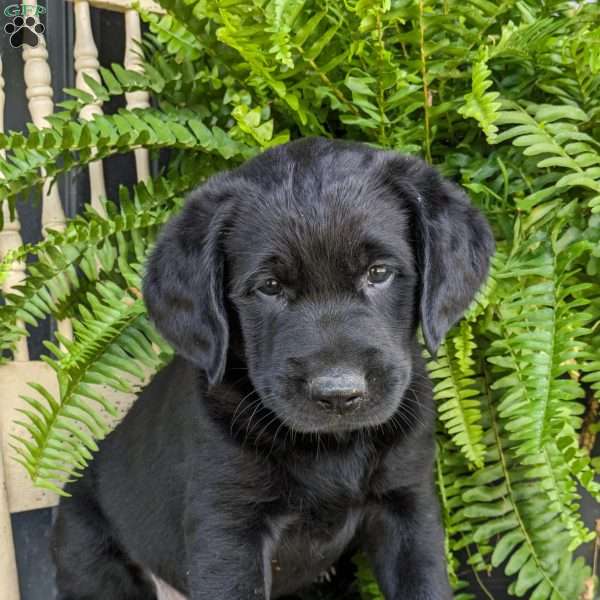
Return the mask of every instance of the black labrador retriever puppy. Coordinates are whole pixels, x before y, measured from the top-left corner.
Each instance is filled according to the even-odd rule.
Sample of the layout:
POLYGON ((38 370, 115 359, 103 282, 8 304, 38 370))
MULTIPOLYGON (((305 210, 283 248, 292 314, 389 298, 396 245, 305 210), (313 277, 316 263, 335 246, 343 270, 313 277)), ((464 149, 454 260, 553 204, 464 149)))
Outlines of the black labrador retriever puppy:
POLYGON ((152 319, 179 356, 147 386, 122 423, 106 439, 81 480, 67 486, 73 497, 62 500, 52 540, 61 600, 148 600, 156 598, 155 576, 192 600, 267 600, 282 597, 310 584, 349 548, 366 551, 386 600, 450 600, 442 529, 434 484, 434 402, 415 332, 420 323, 428 349, 434 353, 449 328, 461 317, 485 277, 494 245, 489 226, 462 191, 420 160, 356 143, 310 138, 273 148, 232 171, 215 176, 191 194, 183 211, 166 226, 149 260, 143 293, 152 319))

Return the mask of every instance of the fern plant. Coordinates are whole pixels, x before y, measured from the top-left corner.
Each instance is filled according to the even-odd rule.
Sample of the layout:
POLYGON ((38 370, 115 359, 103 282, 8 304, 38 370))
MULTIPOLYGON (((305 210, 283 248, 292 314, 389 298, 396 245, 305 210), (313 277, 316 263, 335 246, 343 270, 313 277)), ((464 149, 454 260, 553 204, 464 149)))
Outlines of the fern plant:
MULTIPOLYGON (((113 410, 102 388, 134 390, 171 358, 172 351, 148 324, 140 294, 140 275, 145 256, 162 224, 180 208, 185 193, 216 171, 232 167, 269 146, 310 134, 361 140, 385 148, 419 155, 462 184, 493 225, 498 247, 490 279, 463 320, 448 335, 437 357, 428 361, 439 409, 437 482, 445 525, 449 572, 458 600, 493 597, 486 580, 497 569, 507 574, 509 594, 539 600, 593 599, 596 583, 591 566, 575 553, 597 537, 580 512, 583 493, 600 500, 596 461, 589 455, 596 434, 600 385, 600 17, 598 3, 524 0, 352 0, 342 3, 307 0, 159 0, 167 13, 162 16, 141 12, 149 31, 143 42, 144 71, 134 74, 117 65, 101 71, 101 81, 88 80, 91 93, 73 89, 48 127, 1 135, 0 197, 12 211, 17 195, 42 185, 42 171, 51 178, 95 160, 141 147, 170 150, 170 161, 158 177, 105 201, 105 215, 89 209, 41 242, 22 247, 2 259, 0 275, 15 261, 28 259, 26 277, 0 308, 0 346, 5 357, 24 334, 46 316, 74 321, 74 339, 48 339, 45 360, 57 374, 58 395, 33 383, 21 421, 31 437, 14 439, 15 454, 36 484, 60 492, 60 483, 81 473, 107 428, 103 415, 113 410), (153 108, 118 111, 83 123, 76 117, 83 105, 142 89, 152 90, 153 108)), ((382 598, 365 561, 357 557, 357 589, 369 600, 382 598)))

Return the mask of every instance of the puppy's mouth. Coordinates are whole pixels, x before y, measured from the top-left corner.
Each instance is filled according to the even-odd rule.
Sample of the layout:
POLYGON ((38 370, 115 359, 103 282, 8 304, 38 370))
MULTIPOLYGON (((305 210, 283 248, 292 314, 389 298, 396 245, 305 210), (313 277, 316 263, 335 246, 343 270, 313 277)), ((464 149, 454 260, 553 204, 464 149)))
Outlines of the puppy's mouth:
POLYGON ((306 415, 305 413, 291 416, 287 416, 285 420, 289 427, 301 433, 337 433, 354 431, 371 428, 384 423, 393 415, 394 411, 391 410, 389 416, 380 414, 374 415, 363 410, 356 409, 352 414, 333 412, 330 414, 317 414, 310 416, 306 415))

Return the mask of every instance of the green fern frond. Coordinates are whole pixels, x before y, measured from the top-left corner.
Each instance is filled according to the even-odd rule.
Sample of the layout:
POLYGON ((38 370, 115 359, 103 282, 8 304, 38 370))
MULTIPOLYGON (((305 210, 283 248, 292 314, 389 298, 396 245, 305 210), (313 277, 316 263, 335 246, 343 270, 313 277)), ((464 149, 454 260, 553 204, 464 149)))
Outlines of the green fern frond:
POLYGON ((468 477, 461 478, 461 498, 464 505, 452 515, 452 521, 457 524, 466 518, 470 523, 472 541, 480 544, 494 539, 490 563, 495 567, 503 565, 506 575, 516 575, 516 580, 510 587, 510 592, 519 597, 567 600, 574 598, 580 593, 585 579, 589 576, 589 569, 579 561, 574 561, 565 550, 570 544, 571 536, 560 517, 560 508, 547 495, 539 493, 540 479, 540 472, 513 455, 506 443, 502 425, 495 411, 491 390, 487 389, 484 407, 484 421, 489 427, 484 438, 486 449, 485 466, 468 477))
POLYGON ((527 59, 534 58, 536 54, 545 50, 552 41, 554 36, 569 25, 568 21, 549 17, 538 19, 531 23, 522 23, 517 26, 512 21, 502 27, 500 38, 496 44, 490 48, 490 58, 509 56, 515 56, 527 59))
POLYGON ((543 169, 551 168, 547 178, 549 184, 518 201, 518 205, 521 209, 529 211, 542 201, 546 201, 570 188, 578 187, 594 193, 590 200, 595 202, 600 193, 600 155, 597 142, 588 134, 580 130, 575 122, 588 121, 588 115, 576 106, 537 105, 531 104, 526 110, 514 103, 505 103, 496 120, 496 125, 512 125, 494 138, 494 143, 498 144, 510 139, 515 147, 519 148, 525 157, 534 157, 538 168, 543 169))
MULTIPOLYGON (((82 306, 80 320, 74 322, 75 341, 60 338, 62 348, 47 344, 55 357, 43 359, 56 371, 59 384, 59 394, 56 398, 39 384, 30 384, 39 395, 38 399, 23 398, 31 407, 26 415, 30 431, 36 429, 36 446, 20 438, 15 438, 17 451, 26 463, 34 483, 63 494, 59 485, 80 472, 97 448, 95 440, 101 439, 109 430, 101 411, 116 416, 116 408, 104 397, 101 385, 118 391, 132 393, 145 379, 169 360, 171 351, 149 324, 141 298, 123 292, 118 286, 105 283, 96 285, 97 295, 90 295, 88 299, 89 309, 82 306)), ((129 283, 139 286, 139 280, 134 279, 129 283)))
POLYGON ((356 573, 357 581, 360 594, 361 600, 384 600, 384 597, 375 579, 374 575, 365 555, 363 554, 358 554, 353 557, 353 562, 357 568, 356 573))
POLYGON ((436 461, 436 483, 441 506, 445 537, 445 550, 449 580, 455 593, 454 600, 475 600, 474 596, 465 590, 467 584, 461 580, 457 572, 460 563, 456 554, 465 548, 461 544, 469 524, 463 521, 460 528, 453 527, 451 515, 458 507, 457 501, 460 501, 460 488, 457 484, 459 480, 455 475, 457 464, 461 465, 464 474, 471 471, 463 455, 458 453, 450 438, 442 434, 438 438, 436 461), (452 463, 453 476, 449 479, 445 473, 449 463, 452 463))
POLYGON ((496 100, 499 98, 499 92, 487 91, 493 84, 490 78, 491 72, 487 65, 488 57, 487 47, 478 53, 479 54, 472 67, 472 91, 465 95, 465 104, 458 109, 458 112, 466 118, 473 118, 477 120, 489 143, 493 143, 498 127, 494 124, 498 117, 498 110, 502 104, 496 100))
POLYGON ((142 18, 149 26, 150 31, 154 34, 156 40, 162 44, 168 53, 174 57, 177 62, 181 63, 196 60, 202 55, 203 49, 200 39, 187 29, 185 25, 171 15, 159 15, 142 9, 138 9, 142 18))
POLYGON ((577 400, 584 394, 577 381, 565 376, 571 371, 581 369, 586 351, 585 336, 589 334, 590 314, 584 310, 588 301, 580 294, 589 287, 584 284, 568 285, 573 274, 562 256, 555 260, 543 246, 532 258, 515 257, 507 263, 505 276, 517 280, 512 292, 506 294, 499 308, 500 337, 492 342, 487 360, 497 367, 495 380, 491 387, 502 392, 497 408, 515 456, 520 456, 540 479, 541 488, 546 491, 550 500, 560 506, 561 518, 571 535, 571 548, 591 539, 579 515, 579 498, 573 478, 586 471, 586 481, 596 494, 595 484, 591 483, 589 463, 582 462, 581 452, 572 449, 583 408, 577 400))
POLYGON ((455 444, 460 448, 469 462, 476 466, 481 466, 483 458, 481 416, 479 402, 479 392, 476 386, 475 373, 470 355, 472 348, 472 334, 468 325, 464 325, 462 335, 460 328, 442 343, 435 359, 428 359, 428 368, 430 376, 434 382, 434 395, 438 404, 438 415, 455 444))
POLYGON ((0 181, 0 199, 8 197, 12 202, 15 195, 35 186, 41 186, 45 179, 39 169, 44 169, 47 177, 53 178, 71 168, 74 163, 82 165, 118 153, 128 152, 138 147, 157 149, 165 147, 217 154, 226 159, 237 158, 250 158, 256 151, 245 144, 233 139, 220 127, 209 128, 199 119, 182 111, 168 113, 154 109, 149 109, 121 110, 113 115, 96 115, 93 120, 81 122, 61 120, 53 123, 53 127, 35 131, 46 140, 51 140, 47 147, 44 141, 44 150, 32 150, 38 145, 30 139, 26 145, 21 133, 0 134, 0 148, 8 151, 6 158, 0 160, 0 171, 4 176, 0 181))
POLYGON ((159 0, 159 4, 180 23, 185 24, 188 29, 194 34, 199 37, 203 34, 203 25, 208 17, 218 19, 218 3, 206 3, 201 0, 159 0))
POLYGON ((91 209, 71 220, 63 231, 50 231, 45 239, 38 243, 25 245, 10 252, 3 258, 1 271, 5 273, 15 261, 36 258, 36 262, 28 262, 26 269, 27 277, 22 284, 15 287, 13 292, 5 295, 7 301, 0 309, 0 349, 12 351, 16 341, 27 333, 19 326, 19 320, 35 327, 42 318, 51 315, 60 320, 71 315, 70 308, 84 301, 89 282, 94 282, 107 276, 116 271, 122 279, 123 268, 115 261, 120 254, 117 236, 143 236, 144 242, 138 260, 142 260, 146 250, 161 225, 182 205, 184 192, 191 188, 197 180, 198 172, 182 172, 177 180, 158 179, 136 185, 131 194, 122 188, 119 210, 109 203, 105 203, 107 216, 102 216, 91 209))
POLYGON ((579 293, 582 287, 572 288, 568 285, 569 272, 556 263, 550 252, 543 248, 530 258, 517 257, 507 263, 505 275, 500 274, 499 278, 515 279, 514 291, 506 294, 499 308, 500 325, 504 333, 503 338, 492 342, 490 361, 497 366, 510 369, 510 375, 496 380, 494 389, 510 389, 498 408, 501 416, 515 422, 507 427, 515 440, 521 440, 521 450, 524 454, 539 452, 547 442, 551 441, 567 418, 575 430, 579 423, 580 405, 574 401, 583 394, 576 381, 561 378, 566 372, 576 368, 585 350, 585 342, 581 338, 589 333, 587 326, 592 316, 583 309, 588 302, 579 293), (515 387, 515 377, 522 383, 522 388, 515 387), (524 440, 522 431, 528 431, 524 440), (555 422, 549 415, 556 415, 555 422))

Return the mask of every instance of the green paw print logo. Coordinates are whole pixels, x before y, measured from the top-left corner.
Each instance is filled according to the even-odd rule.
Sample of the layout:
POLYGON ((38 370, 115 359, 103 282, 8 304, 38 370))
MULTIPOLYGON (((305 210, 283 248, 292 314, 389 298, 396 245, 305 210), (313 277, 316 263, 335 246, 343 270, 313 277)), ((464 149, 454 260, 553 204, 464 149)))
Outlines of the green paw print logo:
POLYGON ((43 34, 45 29, 43 24, 36 21, 34 17, 30 16, 26 17, 16 16, 13 20, 5 25, 4 32, 10 35, 10 43, 13 48, 18 48, 25 44, 35 48, 39 44, 39 36, 43 34))

